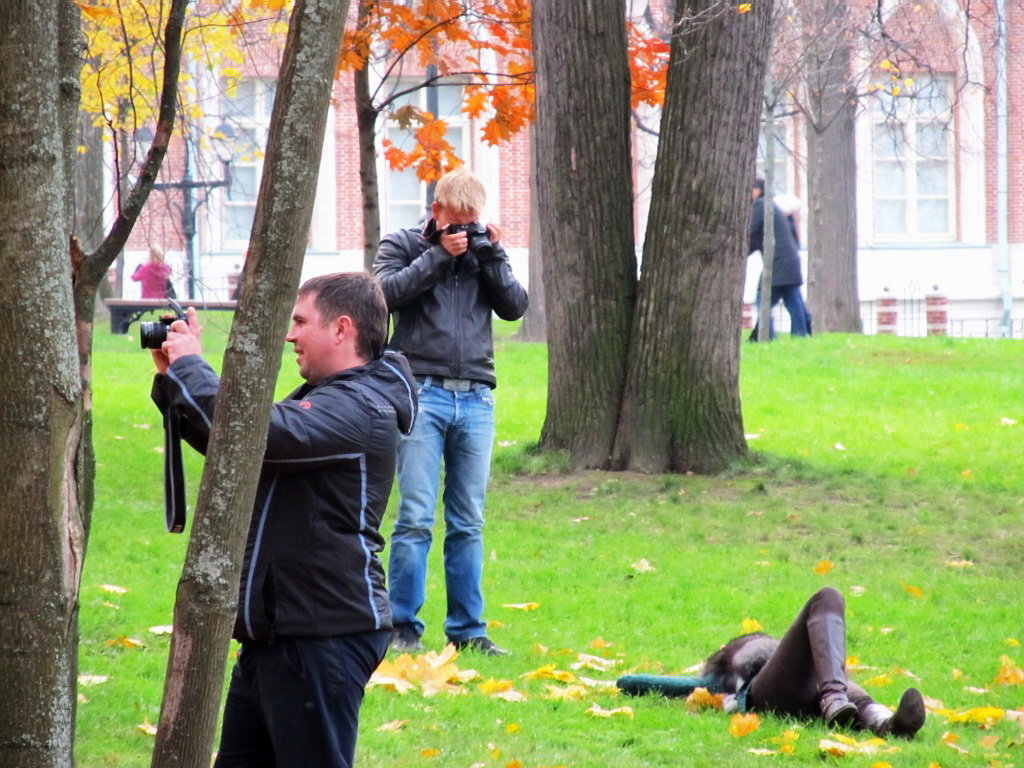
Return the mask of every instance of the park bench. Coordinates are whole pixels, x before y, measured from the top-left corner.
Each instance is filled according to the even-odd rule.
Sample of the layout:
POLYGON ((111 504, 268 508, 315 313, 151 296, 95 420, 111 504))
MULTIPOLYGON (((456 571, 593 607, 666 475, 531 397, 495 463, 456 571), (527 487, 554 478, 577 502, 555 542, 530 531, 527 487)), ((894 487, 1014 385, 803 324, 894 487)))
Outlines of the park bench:
MULTIPOLYGON (((163 299, 134 299, 110 298, 103 301, 110 313, 110 328, 112 334, 123 334, 127 333, 131 324, 148 312, 157 312, 170 311, 167 301, 163 299)), ((235 310, 237 305, 237 301, 212 301, 179 299, 178 302, 185 308, 191 306, 198 310, 235 310)))

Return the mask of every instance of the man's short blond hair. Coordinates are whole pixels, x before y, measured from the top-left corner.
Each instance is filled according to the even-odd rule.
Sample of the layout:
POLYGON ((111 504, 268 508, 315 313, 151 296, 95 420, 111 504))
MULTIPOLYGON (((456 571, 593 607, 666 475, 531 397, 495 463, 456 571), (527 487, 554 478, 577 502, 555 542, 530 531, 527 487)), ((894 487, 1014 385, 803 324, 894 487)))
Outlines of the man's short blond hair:
POLYGON ((452 211, 481 213, 486 202, 486 192, 482 182, 476 175, 469 171, 461 168, 448 172, 437 183, 434 194, 434 202, 452 211))

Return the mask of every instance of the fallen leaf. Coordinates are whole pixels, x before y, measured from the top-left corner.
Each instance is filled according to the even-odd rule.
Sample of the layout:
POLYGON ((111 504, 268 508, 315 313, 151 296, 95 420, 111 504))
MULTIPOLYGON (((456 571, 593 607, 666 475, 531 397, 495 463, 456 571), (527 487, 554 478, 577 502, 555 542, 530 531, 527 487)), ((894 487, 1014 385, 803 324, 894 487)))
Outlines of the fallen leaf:
POLYGON ((378 727, 376 730, 382 732, 396 732, 405 728, 409 721, 407 720, 392 720, 378 727))
POLYGON ((924 593, 920 587, 912 585, 906 583, 901 581, 901 585, 908 594, 915 598, 922 598, 924 593))
POLYGON ((639 561, 632 563, 630 567, 634 570, 639 573, 651 572, 656 570, 646 558, 641 558, 639 561))
POLYGON ((984 748, 989 750, 994 749, 1000 740, 1000 737, 996 735, 991 735, 986 737, 979 739, 979 744, 984 748))
POLYGON ((1004 417, 1000 419, 1000 423, 1005 426, 1013 426, 1017 424, 1017 420, 1010 418, 1004 417))
POLYGON ((87 686, 103 684, 109 680, 109 677, 104 675, 78 675, 78 681, 79 685, 87 686))
POLYGON ((758 620, 750 618, 744 618, 741 623, 741 628, 744 633, 748 633, 762 631, 764 628, 758 620))
POLYGON ((698 687, 686 697, 686 707, 692 711, 698 711, 704 709, 708 709, 723 710, 724 694, 711 694, 705 687, 698 687))
POLYGON ((510 723, 506 725, 506 733, 517 733, 521 732, 521 725, 514 723, 510 723))
POLYGON ((1020 647, 1021 643, 1017 638, 1009 637, 1004 640, 1004 641, 1008 646, 1013 647, 1020 647))
POLYGON ((531 680, 550 679, 565 683, 570 683, 575 681, 575 676, 570 672, 557 669, 555 663, 551 663, 534 670, 525 673, 521 676, 531 680))
POLYGON ((947 731, 942 734, 940 741, 945 745, 960 754, 969 754, 969 751, 958 745, 959 734, 947 731))
POLYGON ((104 642, 105 647, 115 647, 129 649, 145 648, 145 644, 138 640, 122 635, 115 638, 110 639, 104 642))
POLYGON ((836 442, 833 446, 835 450, 842 452, 846 451, 846 447, 841 443, 836 442))
POLYGON ((1000 659, 1000 668, 993 682, 998 684, 1011 685, 1019 685, 1024 684, 1024 672, 1008 655, 1002 655, 1000 659))
POLYGON ((143 723, 136 726, 137 730, 151 736, 155 736, 157 732, 157 727, 149 722, 147 718, 143 723))
POLYGON ((617 659, 608 659, 593 655, 580 653, 576 656, 578 660, 570 665, 572 669, 577 670, 585 668, 591 669, 602 672, 606 672, 622 662, 617 659))
POLYGON ((820 560, 812 569, 813 572, 819 575, 825 575, 835 568, 835 564, 828 560, 820 560))
POLYGON ((150 627, 148 631, 153 634, 160 636, 161 635, 169 635, 173 633, 173 625, 158 625, 156 626, 150 627))
POLYGON ((502 604, 502 607, 511 609, 524 611, 528 612, 537 610, 540 606, 540 604, 536 602, 527 602, 525 603, 514 603, 502 604))
POLYGON ((948 567, 963 568, 972 567, 975 565, 972 561, 964 559, 950 559, 945 561, 945 565, 948 567))
POLYGON ((883 686, 892 684, 894 681, 890 675, 886 674, 881 674, 864 681, 864 685, 873 686, 883 686))
POLYGON ((734 738, 740 738, 751 733, 760 727, 760 719, 756 713, 749 713, 747 714, 734 714, 730 719, 728 730, 729 734, 734 738))
POLYGON ((514 686, 511 680, 501 680, 489 679, 477 685, 479 690, 486 695, 492 695, 512 690, 514 686))
POLYGON ((818 744, 818 750, 824 754, 839 757, 854 754, 892 753, 898 751, 898 747, 888 746, 884 739, 876 738, 863 741, 858 741, 840 734, 832 734, 832 739, 821 739, 818 744))
POLYGON ((764 748, 749 748, 747 751, 748 753, 760 756, 766 756, 778 754, 775 750, 764 748))
POLYGON ((995 707, 984 706, 961 711, 942 709, 936 710, 935 714, 945 717, 949 724, 968 723, 976 724, 986 730, 1005 717, 1005 710, 995 707))
POLYGON ((420 757, 428 759, 437 757, 442 754, 442 750, 435 748, 425 748, 420 750, 420 757))
POLYGON ((601 650, 609 648, 614 647, 614 643, 607 642, 601 637, 599 636, 590 643, 590 647, 596 650, 601 650))
POLYGON ((605 709, 594 703, 584 713, 597 717, 604 717, 623 716, 631 719, 635 716, 631 707, 625 706, 612 709, 605 709))
POLYGON ((102 591, 111 594, 123 595, 123 594, 127 593, 128 589, 120 586, 109 584, 103 584, 100 588, 102 591))

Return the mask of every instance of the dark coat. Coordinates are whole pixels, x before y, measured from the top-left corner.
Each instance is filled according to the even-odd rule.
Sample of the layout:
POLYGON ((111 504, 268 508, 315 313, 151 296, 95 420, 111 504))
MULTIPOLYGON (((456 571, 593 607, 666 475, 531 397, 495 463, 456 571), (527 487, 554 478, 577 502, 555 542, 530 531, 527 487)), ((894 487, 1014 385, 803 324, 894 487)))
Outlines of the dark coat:
MULTIPOLYGON (((313 385, 306 383, 272 408, 263 463, 244 556, 234 637, 242 641, 272 641, 275 636, 328 637, 393 628, 383 569, 378 554, 385 542, 378 529, 392 488, 399 434, 411 431, 416 410, 415 383, 403 357, 390 353, 363 366, 344 370, 313 385)), ((171 406, 180 418, 182 436, 201 454, 206 451, 220 381, 210 366, 198 355, 177 359, 165 375, 156 375, 152 397, 163 412, 171 406)))
POLYGON ((482 261, 469 252, 454 260, 436 240, 436 230, 432 219, 424 230, 406 229, 386 236, 380 244, 373 268, 374 275, 380 280, 389 311, 394 313, 394 330, 388 347, 404 352, 415 375, 473 379, 495 387, 491 312, 506 320, 514 320, 523 316, 528 304, 527 292, 511 273, 507 255, 500 244, 494 244, 494 257, 482 261))
MULTIPOLYGON (((776 205, 774 209, 774 251, 772 281, 772 287, 802 285, 803 281, 798 251, 798 245, 791 222, 776 205)), ((763 251, 764 227, 764 198, 760 197, 753 203, 749 227, 749 245, 748 252, 763 251)))

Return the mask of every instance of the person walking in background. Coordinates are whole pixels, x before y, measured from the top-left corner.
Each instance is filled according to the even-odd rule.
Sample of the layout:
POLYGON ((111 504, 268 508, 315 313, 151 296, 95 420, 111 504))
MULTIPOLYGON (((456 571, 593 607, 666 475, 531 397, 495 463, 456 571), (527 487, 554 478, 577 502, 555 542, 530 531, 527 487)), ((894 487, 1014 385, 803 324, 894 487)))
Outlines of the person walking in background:
MULTIPOLYGON (((352 768, 359 712, 366 684, 386 652, 392 626, 383 567, 377 555, 385 541, 378 530, 394 480, 396 444, 415 419, 415 382, 402 355, 384 351, 388 314, 378 283, 365 273, 342 273, 312 278, 300 287, 286 341, 293 344, 303 385, 272 407, 263 459, 242 567, 233 637, 242 643, 226 696, 220 745, 214 768, 352 768)), ((190 445, 205 454, 221 381, 201 355, 200 328, 195 310, 189 307, 186 320, 172 322, 161 349, 152 351, 158 370, 151 395, 163 413, 172 408, 190 445)))
POLYGON ((513 275, 496 226, 477 223, 487 197, 481 180, 466 170, 456 170, 444 175, 437 184, 430 217, 422 229, 405 229, 389 235, 381 241, 373 268, 396 321, 390 346, 406 354, 418 384, 419 412, 413 432, 400 442, 398 450, 398 481, 400 500, 388 562, 389 590, 394 623, 392 647, 401 651, 421 651, 424 624, 418 615, 426 599, 426 574, 442 460, 444 464, 444 560, 447 607, 444 629, 449 643, 489 655, 506 654, 487 637, 482 589, 484 507, 494 430, 492 390, 495 386, 491 313, 509 321, 521 318, 528 305, 527 293, 513 275))
POLYGON ((155 246, 149 246, 150 257, 148 262, 138 265, 131 276, 132 280, 141 283, 141 298, 150 298, 163 299, 169 297, 173 298, 173 287, 170 281, 171 269, 166 263, 163 252, 155 246))
MULTIPOLYGON (((795 226, 792 217, 785 215, 778 205, 773 205, 774 241, 770 303, 771 309, 781 300, 789 313, 791 322, 791 336, 802 337, 810 335, 810 321, 801 290, 803 282, 795 226)), ((765 205, 764 193, 765 185, 764 179, 757 179, 751 189, 751 195, 753 202, 749 227, 749 253, 763 251, 764 241, 765 205)), ((756 305, 759 311, 761 300, 761 280, 758 284, 756 305)), ((774 338, 774 327, 769 322, 769 338, 774 338)), ((750 338, 756 341, 758 330, 756 325, 750 338)))

